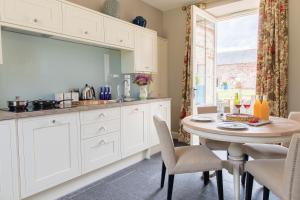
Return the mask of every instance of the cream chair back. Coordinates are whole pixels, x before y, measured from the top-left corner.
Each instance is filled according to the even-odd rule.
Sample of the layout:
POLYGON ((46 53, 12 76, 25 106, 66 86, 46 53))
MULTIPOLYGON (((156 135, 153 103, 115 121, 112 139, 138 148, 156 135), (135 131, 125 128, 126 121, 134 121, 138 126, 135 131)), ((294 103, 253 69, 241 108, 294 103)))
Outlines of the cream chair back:
POLYGON ((172 169, 175 167, 176 163, 176 158, 173 140, 171 134, 165 121, 164 121, 158 116, 154 116, 153 118, 154 122, 157 132, 159 138, 162 155, 162 158, 166 166, 166 168, 171 169, 172 169))
POLYGON ((292 139, 289 149, 285 165, 284 174, 284 182, 283 187, 284 185, 285 200, 299 200, 300 198, 300 147, 300 134, 295 134, 292 139))
MULTIPOLYGON (((217 106, 198 106, 197 109, 198 114, 214 113, 217 113, 217 106)), ((230 113, 230 107, 226 106, 225 108, 224 106, 224 112, 226 113, 230 113)))
POLYGON ((288 118, 292 120, 300 122, 300 112, 290 112, 289 117, 288 118))

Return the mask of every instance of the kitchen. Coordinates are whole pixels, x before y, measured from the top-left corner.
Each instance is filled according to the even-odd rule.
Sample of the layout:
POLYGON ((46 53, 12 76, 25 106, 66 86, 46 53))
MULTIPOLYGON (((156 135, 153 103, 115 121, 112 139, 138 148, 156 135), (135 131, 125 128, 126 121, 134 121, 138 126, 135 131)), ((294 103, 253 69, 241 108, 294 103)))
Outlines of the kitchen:
POLYGON ((0 1, 2 36, 0 78, 1 101, 0 122, 1 141, 0 200, 27 199, 55 199, 87 185, 146 158, 159 151, 157 138, 151 116, 159 113, 170 122, 170 98, 161 97, 155 92, 139 98, 139 87, 133 83, 135 74, 146 73, 157 73, 157 32, 153 31, 63 0, 55 1, 36 0, 28 2, 22 0, 12 1, 0 1))
POLYGON ((299 81, 299 29, 297 25, 299 2, 283 0, 118 0, 0 0, 0 200, 58 200, 187 199, 273 199, 299 200, 299 180, 292 177, 299 177, 298 147, 300 127, 299 81))

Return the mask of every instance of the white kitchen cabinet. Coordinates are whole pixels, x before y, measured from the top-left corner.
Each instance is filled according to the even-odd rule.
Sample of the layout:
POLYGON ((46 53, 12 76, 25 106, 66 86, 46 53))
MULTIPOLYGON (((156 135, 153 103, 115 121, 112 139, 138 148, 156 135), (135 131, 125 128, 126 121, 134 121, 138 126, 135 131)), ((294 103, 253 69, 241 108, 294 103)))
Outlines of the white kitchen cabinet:
POLYGON ((46 117, 38 117, 19 120, 18 127, 19 138, 20 142, 19 146, 20 162, 21 188, 21 197, 24 198, 52 187, 76 177, 81 174, 80 138, 79 129, 79 114, 72 114, 54 115, 46 117))
POLYGON ((18 182, 18 164, 17 159, 16 132, 16 128, 15 121, 4 121, 0 123, 0 200, 15 200, 19 199, 18 182))
POLYGON ((104 22, 105 38, 105 42, 114 45, 131 49, 135 48, 134 47, 134 26, 112 18, 104 17, 104 22))
POLYGON ((150 146, 154 146, 159 144, 159 140, 155 125, 154 124, 153 118, 156 114, 157 115, 163 119, 164 120, 165 120, 170 130, 171 126, 170 117, 171 112, 170 105, 170 101, 161 101, 163 102, 159 102, 151 103, 151 112, 150 117, 151 115, 150 124, 150 129, 149 140, 150 146))
POLYGON ((157 33, 153 31, 147 29, 141 28, 136 28, 135 31, 135 48, 134 52, 124 51, 122 51, 122 73, 138 73, 140 72, 153 73, 157 72, 157 33))
POLYGON ((104 109, 94 110, 82 112, 80 114, 80 119, 82 124, 87 124, 95 122, 100 122, 113 120, 118 119, 120 119, 121 112, 120 107, 116 107, 118 108, 114 108, 104 109))
POLYGON ((144 150, 148 148, 149 130, 149 118, 150 104, 142 104, 140 105, 128 106, 122 107, 121 112, 121 138, 122 144, 121 142, 122 156, 123 158, 134 154, 144 150))
POLYGON ((109 134, 105 135, 82 141, 82 159, 83 173, 87 173, 93 170, 95 170, 121 159, 120 144, 120 132, 116 132, 109 134))
POLYGON ((3 0, 2 21, 23 26, 50 31, 54 32, 61 33, 62 29, 62 19, 61 2, 56 0, 3 0))
POLYGON ((113 132, 119 131, 120 130, 120 126, 121 124, 120 119, 114 119, 116 120, 111 120, 103 122, 100 121, 87 124, 82 124, 81 127, 81 138, 84 139, 91 138, 96 136, 103 135, 113 132))
POLYGON ((69 35, 81 38, 86 39, 103 42, 104 40, 104 35, 103 16, 95 14, 95 13, 85 10, 75 6, 66 4, 62 4, 63 18, 63 33, 69 35))

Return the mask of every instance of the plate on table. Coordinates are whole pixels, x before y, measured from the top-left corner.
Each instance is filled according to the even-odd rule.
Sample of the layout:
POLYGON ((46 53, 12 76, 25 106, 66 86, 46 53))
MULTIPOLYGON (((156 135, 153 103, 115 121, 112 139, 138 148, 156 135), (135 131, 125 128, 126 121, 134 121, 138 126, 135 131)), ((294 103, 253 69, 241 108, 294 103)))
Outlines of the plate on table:
POLYGON ((248 125, 247 125, 243 123, 233 122, 221 122, 223 123, 218 123, 217 126, 217 128, 223 129, 234 130, 244 130, 248 129, 248 125))
POLYGON ((197 115, 193 116, 192 116, 191 120, 193 121, 200 122, 211 122, 215 120, 210 117, 208 117, 197 115))

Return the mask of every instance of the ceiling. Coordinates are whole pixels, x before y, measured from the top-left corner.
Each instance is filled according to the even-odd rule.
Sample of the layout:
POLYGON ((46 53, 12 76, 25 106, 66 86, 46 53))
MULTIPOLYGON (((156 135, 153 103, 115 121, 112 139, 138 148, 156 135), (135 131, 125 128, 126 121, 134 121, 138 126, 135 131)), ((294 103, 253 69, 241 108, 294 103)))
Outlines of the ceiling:
POLYGON ((239 12, 244 10, 248 10, 258 8, 259 2, 259 0, 197 0, 199 1, 193 0, 141 0, 144 2, 162 11, 165 11, 177 8, 181 6, 198 2, 208 3, 208 7, 207 11, 216 16, 222 16, 227 14, 239 12))

